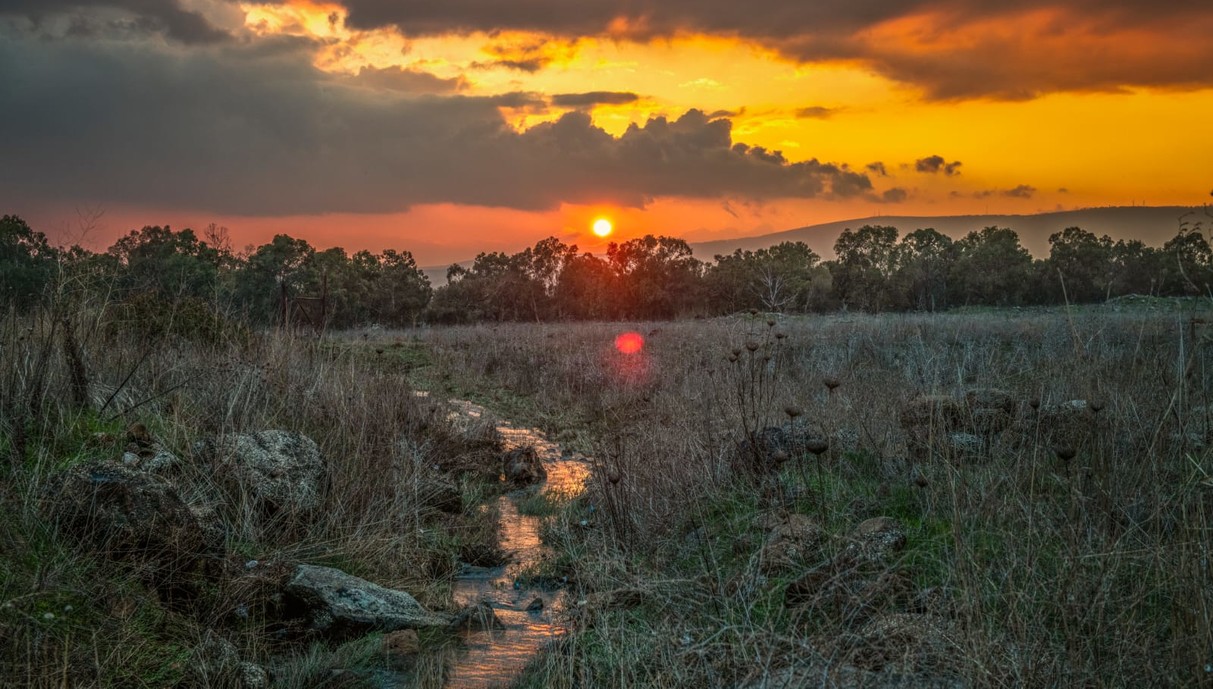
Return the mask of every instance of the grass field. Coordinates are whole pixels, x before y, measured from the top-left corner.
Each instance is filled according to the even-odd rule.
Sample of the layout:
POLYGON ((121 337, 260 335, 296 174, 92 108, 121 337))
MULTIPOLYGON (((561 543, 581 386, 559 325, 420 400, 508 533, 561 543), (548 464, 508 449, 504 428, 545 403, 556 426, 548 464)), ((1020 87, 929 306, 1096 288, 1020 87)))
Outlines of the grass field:
MULTIPOLYGON (((9 686, 232 686, 231 668, 208 670, 210 640, 220 635, 282 686, 367 686, 373 675, 330 672, 379 664, 377 636, 344 642, 319 639, 273 624, 276 581, 248 576, 247 565, 327 564, 411 593, 432 609, 451 610, 450 583, 460 561, 494 543, 493 516, 479 507, 498 488, 479 479, 475 467, 492 466, 499 450, 489 427, 453 428, 437 396, 468 398, 595 459, 595 473, 582 498, 566 500, 523 499, 522 511, 543 517, 552 556, 527 575, 570 582, 571 631, 518 678, 521 687, 844 686, 1165 686, 1206 684, 1213 675, 1213 588, 1208 561, 1213 504, 1212 343, 1191 312, 1124 305, 1118 308, 930 315, 795 317, 761 314, 664 323, 515 324, 306 337, 278 335, 150 342, 106 327, 104 312, 69 320, 8 318, 3 325, 4 471, 0 502, 0 683, 9 686), (227 496, 213 516, 223 535, 222 555, 189 575, 190 594, 157 586, 148 565, 82 543, 53 519, 57 476, 95 459, 118 457, 135 423, 184 461, 172 477, 184 497, 199 503, 227 496), (309 519, 267 518, 189 457, 199 437, 274 428, 302 432, 316 441, 329 466, 322 507, 309 519), (454 484, 464 507, 454 517, 437 508, 436 494, 454 484), (620 354, 612 343, 625 330, 644 336, 641 352, 620 354)), ((422 637, 422 654, 451 640, 422 637)))

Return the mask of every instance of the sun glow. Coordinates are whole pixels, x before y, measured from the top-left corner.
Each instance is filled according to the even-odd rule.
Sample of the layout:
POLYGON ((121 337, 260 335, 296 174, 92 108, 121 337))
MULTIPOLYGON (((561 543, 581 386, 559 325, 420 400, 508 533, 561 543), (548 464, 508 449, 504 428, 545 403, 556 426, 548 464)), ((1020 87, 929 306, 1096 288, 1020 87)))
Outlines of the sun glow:
POLYGON ((598 218, 593 222, 592 229, 593 233, 599 237, 605 238, 613 232, 613 226, 610 220, 605 218, 598 218))

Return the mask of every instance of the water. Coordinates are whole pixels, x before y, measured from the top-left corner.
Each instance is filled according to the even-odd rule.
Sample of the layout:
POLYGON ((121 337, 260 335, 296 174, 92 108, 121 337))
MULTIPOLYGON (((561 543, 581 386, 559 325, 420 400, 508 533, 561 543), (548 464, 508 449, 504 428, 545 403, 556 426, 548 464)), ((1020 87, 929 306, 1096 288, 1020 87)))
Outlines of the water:
MULTIPOLYGON (((502 548, 513 555, 508 565, 490 568, 469 567, 456 579, 453 592, 455 602, 462 606, 487 601, 505 628, 466 632, 459 650, 446 668, 443 686, 450 689, 472 689, 508 685, 544 646, 568 631, 563 622, 565 604, 563 592, 547 588, 515 585, 519 572, 540 561, 547 551, 538 534, 543 518, 519 514, 515 501, 518 495, 509 494, 496 499, 502 548), (544 602, 540 611, 527 611, 527 607, 537 598, 544 602)), ((589 464, 582 458, 564 456, 559 446, 547 440, 539 431, 499 422, 496 427, 503 439, 506 451, 525 446, 532 446, 547 470, 547 480, 538 487, 540 493, 573 498, 582 492, 590 472, 589 464)), ((467 401, 451 400, 453 422, 475 423, 488 415, 485 409, 467 401)))

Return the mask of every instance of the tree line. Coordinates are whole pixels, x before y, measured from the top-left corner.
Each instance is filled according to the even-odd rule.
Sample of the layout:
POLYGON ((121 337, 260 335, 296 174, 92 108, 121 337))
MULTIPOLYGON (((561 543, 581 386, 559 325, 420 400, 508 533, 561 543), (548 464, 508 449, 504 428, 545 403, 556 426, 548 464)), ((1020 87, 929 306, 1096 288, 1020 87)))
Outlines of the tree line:
POLYGON ((447 270, 447 284, 434 288, 408 251, 346 252, 340 248, 318 250, 303 240, 280 234, 264 245, 234 252, 226 230, 211 225, 202 234, 153 225, 132 231, 103 252, 56 247, 17 216, 0 217, 0 300, 6 308, 29 309, 66 285, 101 293, 145 319, 163 318, 165 312, 187 320, 208 314, 239 318, 257 327, 282 321, 284 300, 324 294, 326 326, 340 328, 374 324, 397 327, 417 324, 504 321, 652 319, 725 314, 748 309, 789 312, 944 310, 961 306, 1012 306, 1099 302, 1122 295, 1177 296, 1207 294, 1213 281, 1213 250, 1198 226, 1185 226, 1160 248, 1135 240, 1116 240, 1072 226, 1050 236, 1048 257, 1033 259, 1011 228, 986 227, 955 240, 929 227, 901 235, 896 227, 873 225, 843 231, 835 243, 835 259, 825 260, 802 242, 787 242, 759 250, 738 250, 707 262, 697 259, 684 239, 650 235, 610 245, 604 256, 583 252, 553 237, 515 254, 481 253, 468 267, 453 265, 447 270))

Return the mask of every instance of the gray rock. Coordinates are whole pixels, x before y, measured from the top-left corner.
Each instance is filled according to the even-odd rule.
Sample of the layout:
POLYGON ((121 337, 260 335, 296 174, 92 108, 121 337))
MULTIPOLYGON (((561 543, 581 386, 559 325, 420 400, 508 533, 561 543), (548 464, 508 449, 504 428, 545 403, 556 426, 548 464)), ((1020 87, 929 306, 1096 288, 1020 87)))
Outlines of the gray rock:
POLYGON ((502 458, 503 475, 508 483, 519 486, 531 485, 545 480, 547 475, 542 463, 533 447, 527 446, 508 451, 502 458))
POLYGON ((316 630, 333 633, 360 633, 374 630, 379 631, 444 627, 451 627, 455 619, 448 615, 429 611, 408 593, 386 588, 330 567, 303 564, 298 566, 286 589, 288 596, 308 614, 316 630))
POLYGON ((312 512, 320 506, 326 473, 326 467, 316 443, 300 433, 277 430, 268 430, 252 434, 223 436, 197 442, 194 449, 196 455, 211 463, 219 477, 232 481, 251 496, 262 508, 272 512, 281 510, 299 514, 312 512))
POLYGON ((858 564, 888 564, 897 553, 904 549, 907 539, 904 529, 898 521, 889 517, 877 517, 866 520, 858 525, 849 537, 849 541, 842 555, 858 564))
POLYGON ((61 530, 90 550, 113 560, 141 562, 153 565, 150 572, 156 582, 173 580, 190 572, 205 555, 217 553, 223 544, 216 534, 206 529, 178 494, 173 485, 163 479, 115 462, 93 461, 67 470, 51 481, 47 496, 48 511, 61 530))

